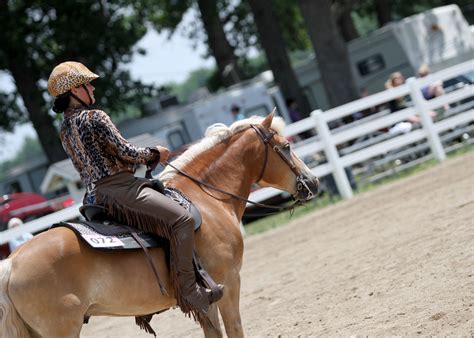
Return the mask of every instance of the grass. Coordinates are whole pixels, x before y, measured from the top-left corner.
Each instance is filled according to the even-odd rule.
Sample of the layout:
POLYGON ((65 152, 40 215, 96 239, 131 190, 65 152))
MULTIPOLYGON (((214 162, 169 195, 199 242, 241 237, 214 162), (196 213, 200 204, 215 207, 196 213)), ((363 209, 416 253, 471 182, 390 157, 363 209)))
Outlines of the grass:
MULTIPOLYGON (((326 194, 309 202, 302 206, 296 207, 292 215, 288 212, 285 212, 265 217, 245 225, 246 235, 248 236, 264 232, 271 229, 283 226, 290 221, 301 217, 316 210, 341 201, 341 197, 331 197, 326 194)), ((438 162, 435 160, 428 160, 391 176, 374 183, 367 184, 360 188, 355 194, 363 192, 369 191, 381 185, 388 183, 414 175, 431 167, 435 166, 438 162)), ((453 158, 474 151, 474 145, 471 144, 447 154, 447 158, 453 158)))
MULTIPOLYGON (((279 213, 274 215, 270 215, 245 225, 246 234, 247 236, 264 232, 271 229, 279 227, 287 223, 292 220, 296 219, 313 211, 317 209, 322 208, 335 203, 342 199, 339 197, 329 197, 327 193, 324 196, 316 198, 301 206, 295 207, 294 211, 291 213, 288 211, 279 213)), ((288 203, 288 205, 292 203, 288 203)))

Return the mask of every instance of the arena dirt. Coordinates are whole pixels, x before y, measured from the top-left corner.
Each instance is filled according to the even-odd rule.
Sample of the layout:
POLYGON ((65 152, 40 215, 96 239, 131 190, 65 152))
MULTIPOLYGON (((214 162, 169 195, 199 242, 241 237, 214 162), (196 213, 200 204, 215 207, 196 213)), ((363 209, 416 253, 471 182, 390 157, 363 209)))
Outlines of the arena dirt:
MULTIPOLYGON (((404 179, 310 214, 273 231, 247 238, 242 274, 241 309, 243 326, 247 336, 328 336, 369 335, 377 336, 398 335, 443 335, 474 336, 474 153, 472 153, 445 162, 414 176, 404 179)), ((83 329, 81 337, 153 337, 139 330, 132 318, 116 318, 94 317, 83 329)), ((179 336, 203 336, 198 326, 176 309, 154 317, 152 324, 160 337, 179 336)))

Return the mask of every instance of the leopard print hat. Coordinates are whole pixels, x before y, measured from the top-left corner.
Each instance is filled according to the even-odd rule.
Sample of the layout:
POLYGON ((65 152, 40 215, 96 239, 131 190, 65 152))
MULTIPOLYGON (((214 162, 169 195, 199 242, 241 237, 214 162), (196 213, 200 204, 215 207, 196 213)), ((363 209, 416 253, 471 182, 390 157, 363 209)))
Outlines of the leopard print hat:
POLYGON ((85 66, 78 62, 68 61, 60 64, 55 67, 51 73, 48 82, 48 91, 53 97, 57 97, 71 90, 71 89, 87 83, 99 77, 98 75, 92 72, 85 66))

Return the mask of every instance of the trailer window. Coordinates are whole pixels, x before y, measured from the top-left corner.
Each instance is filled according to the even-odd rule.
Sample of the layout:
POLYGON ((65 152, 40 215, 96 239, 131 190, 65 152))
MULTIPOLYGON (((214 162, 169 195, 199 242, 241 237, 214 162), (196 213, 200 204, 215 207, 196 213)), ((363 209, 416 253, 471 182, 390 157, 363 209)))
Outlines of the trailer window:
POLYGON ((174 150, 186 144, 186 139, 182 132, 179 130, 175 130, 167 134, 167 136, 168 142, 173 151, 174 150))
POLYGON ((385 68, 385 62, 381 54, 375 54, 371 56, 362 60, 357 63, 357 67, 361 76, 366 76, 375 72, 377 72, 385 68))
POLYGON ((267 106, 262 104, 257 106, 251 107, 247 109, 245 109, 245 115, 246 117, 250 117, 255 115, 260 116, 265 116, 271 112, 271 111, 267 106))

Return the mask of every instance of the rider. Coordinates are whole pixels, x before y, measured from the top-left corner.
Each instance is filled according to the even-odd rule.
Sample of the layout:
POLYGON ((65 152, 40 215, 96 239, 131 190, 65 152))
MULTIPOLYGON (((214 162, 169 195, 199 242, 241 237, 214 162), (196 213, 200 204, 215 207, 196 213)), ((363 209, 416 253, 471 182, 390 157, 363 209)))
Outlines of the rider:
POLYGON ((175 262, 172 272, 178 304, 185 313, 207 313, 211 296, 210 290, 197 284, 193 265, 194 235, 194 220, 191 214, 175 202, 154 190, 149 180, 134 177, 135 165, 163 162, 168 158, 169 150, 161 146, 142 148, 131 145, 120 133, 107 114, 101 110, 90 108, 95 102, 94 89, 90 82, 99 77, 81 63, 68 61, 61 63, 54 68, 48 80, 48 91, 55 98, 53 109, 56 113, 63 113, 64 117, 61 128, 61 140, 64 148, 79 173, 86 188, 84 203, 104 205, 109 215, 119 222, 136 226, 144 230, 169 239, 172 257, 175 262))

